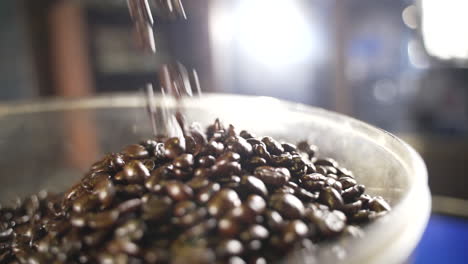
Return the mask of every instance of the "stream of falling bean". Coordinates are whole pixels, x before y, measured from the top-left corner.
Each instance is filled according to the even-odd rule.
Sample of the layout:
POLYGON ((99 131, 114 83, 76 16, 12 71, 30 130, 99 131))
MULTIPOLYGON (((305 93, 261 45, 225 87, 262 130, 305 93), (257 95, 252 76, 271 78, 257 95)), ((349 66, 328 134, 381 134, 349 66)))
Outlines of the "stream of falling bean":
MULTIPOLYGON (((188 70, 182 63, 176 61, 162 65, 158 72, 161 97, 158 108, 154 93, 154 89, 152 84, 147 85, 145 91, 147 109, 151 123, 151 126, 154 136, 164 136, 184 138, 186 122, 184 116, 184 110, 182 101, 183 97, 192 97, 194 91, 201 97, 201 90, 197 73, 195 69, 188 70), (169 98, 174 98, 176 102, 175 110, 169 106, 169 98)), ((156 53, 156 42, 154 36, 154 20, 148 0, 127 0, 128 7, 130 15, 134 24, 134 28, 137 44, 142 51, 155 55, 156 53)), ((186 19, 185 11, 180 0, 154 0, 153 2, 158 15, 167 19, 186 19)))

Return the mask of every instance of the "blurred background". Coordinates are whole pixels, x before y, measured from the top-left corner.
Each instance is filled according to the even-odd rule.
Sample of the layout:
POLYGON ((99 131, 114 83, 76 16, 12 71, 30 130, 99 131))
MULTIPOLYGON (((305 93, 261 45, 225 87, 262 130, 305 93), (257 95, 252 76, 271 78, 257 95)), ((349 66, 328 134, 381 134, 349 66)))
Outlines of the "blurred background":
MULTIPOLYGON (((149 56, 139 51, 133 40, 132 25, 125 0, 1 0, 0 8, 0 102, 28 100, 44 97, 75 97, 114 92, 140 91, 146 83, 158 81, 156 72, 167 62, 178 60, 188 67, 197 69, 202 91, 213 92, 265 95, 321 107, 353 116, 401 136, 421 153, 429 169, 429 181, 433 197, 433 215, 427 232, 414 258, 417 263, 430 263, 422 252, 428 252, 432 247, 458 249, 467 242, 468 182, 468 58, 468 2, 461 0, 436 1, 432 0, 348 0, 279 0, 275 1, 259 0, 211 0, 183 1, 187 20, 169 20, 155 16, 156 56, 149 56)), ((454 255, 440 253, 441 260, 454 255)), ((460 254, 468 254, 463 250, 455 250, 460 254)))

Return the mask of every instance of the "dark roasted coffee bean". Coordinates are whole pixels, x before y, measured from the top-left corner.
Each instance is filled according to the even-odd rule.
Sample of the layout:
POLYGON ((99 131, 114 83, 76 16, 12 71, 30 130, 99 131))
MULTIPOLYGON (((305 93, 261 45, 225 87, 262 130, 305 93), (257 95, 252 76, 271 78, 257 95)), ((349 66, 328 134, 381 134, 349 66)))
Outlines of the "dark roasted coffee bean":
POLYGON ((343 177, 342 177, 338 180, 341 182, 342 186, 343 189, 347 189, 352 187, 356 185, 357 183, 355 179, 350 177, 345 176, 343 177))
POLYGON ((283 154, 277 156, 272 154, 271 161, 273 164, 274 165, 280 167, 290 167, 294 164, 293 161, 291 154, 287 153, 283 153, 283 154))
POLYGON ((370 220, 370 216, 371 212, 368 210, 359 210, 359 211, 350 217, 350 220, 355 223, 366 222, 370 220))
POLYGON ((235 207, 237 207, 241 205, 241 201, 238 195, 234 190, 230 189, 222 189, 215 194, 213 196, 210 200, 207 205, 208 211, 210 215, 218 217, 220 216, 229 210, 235 207))
POLYGON ((240 234, 240 239, 245 242, 248 242, 254 240, 264 240, 268 238, 269 236, 269 231, 265 227, 261 225, 256 224, 250 226, 244 231, 240 234))
POLYGON ((318 228, 320 233, 325 236, 332 236, 337 234, 343 231, 346 225, 346 217, 341 211, 333 210, 335 211, 323 210, 307 210, 305 217, 308 220, 316 224, 318 228))
POLYGON ((309 159, 313 158, 318 152, 318 147, 314 145, 310 145, 307 141, 302 141, 297 144, 297 149, 302 152, 306 153, 308 155, 309 159))
POLYGON ((323 189, 326 185, 325 181, 307 181, 302 184, 302 185, 305 189, 311 192, 319 191, 323 189))
POLYGON ((331 178, 329 177, 326 181, 326 185, 331 187, 338 191, 340 194, 342 191, 342 186, 341 182, 338 181, 333 178, 331 178))
POLYGON ((339 168, 338 169, 338 175, 341 177, 347 177, 354 178, 354 177, 353 173, 349 170, 345 168, 341 167, 339 168))
POLYGON ((234 218, 230 217, 224 217, 219 220, 218 225, 218 230, 221 235, 225 237, 233 237, 237 235, 240 229, 240 224, 238 220, 234 218))
POLYGON ((275 140, 271 137, 263 137, 262 140, 262 142, 266 145, 268 152, 274 155, 279 155, 283 153, 284 151, 284 150, 280 143, 275 140))
POLYGON ((343 200, 347 202, 356 200, 357 199, 363 194, 365 190, 365 186, 363 185, 356 185, 354 186, 344 190, 343 191, 341 195, 343 198, 343 200))
POLYGON ((142 204, 142 200, 138 198, 134 198, 121 203, 117 206, 117 209, 118 211, 121 215, 139 210, 142 204))
POLYGON ((368 207, 369 202, 373 199, 372 198, 370 195, 366 194, 362 194, 358 199, 359 200, 362 202, 362 207, 367 209, 368 207))
POLYGON ((215 164, 216 159, 215 157, 211 155, 206 155, 208 156, 203 156, 199 158, 198 157, 197 163, 199 167, 206 168, 210 167, 215 164))
POLYGON ((322 174, 322 175, 326 175, 327 174, 327 170, 325 166, 321 166, 320 165, 316 166, 316 172, 322 174))
POLYGON ((356 214, 362 207, 362 202, 359 200, 356 201, 352 203, 345 204, 339 209, 342 211, 348 216, 356 214))
POLYGON ((268 263, 266 259, 264 257, 260 256, 253 256, 249 258, 247 263, 250 264, 266 264, 268 263))
POLYGON ((266 160, 267 162, 271 160, 271 155, 268 151, 265 145, 266 144, 261 143, 253 146, 253 153, 257 156, 262 158, 266 160))
POLYGON ((224 146, 222 143, 212 140, 210 140, 207 145, 204 146, 202 150, 202 154, 207 155, 217 156, 223 152, 224 150, 224 146))
POLYGON ((120 238, 130 239, 132 241, 137 241, 141 239, 144 235, 146 230, 146 225, 144 221, 137 219, 130 219, 115 229, 115 236, 119 237, 120 238))
POLYGON ((304 213, 304 206, 302 202, 295 196, 291 194, 280 193, 276 193, 270 197, 269 203, 270 207, 277 211, 284 217, 289 219, 293 219, 300 218, 304 213))
POLYGON ((377 212, 390 211, 391 209, 390 205, 381 197, 374 197, 373 199, 369 201, 368 206, 370 210, 377 212))
POLYGON ((248 193, 252 193, 260 195, 264 197, 268 196, 268 192, 267 188, 263 182, 263 181, 256 177, 248 175, 246 175, 242 177, 241 181, 241 185, 239 190, 242 192, 248 193))
POLYGON ((274 230, 280 230, 282 227, 284 223, 283 218, 279 212, 272 210, 267 210, 264 215, 265 215, 265 221, 270 228, 274 230))
POLYGON ((213 172, 211 168, 197 168, 196 170, 195 168, 194 175, 193 175, 196 179, 197 177, 204 178, 208 178, 212 176, 213 172))
POLYGON ((93 195, 85 194, 73 201, 73 211, 77 213, 82 213, 87 212, 97 207, 98 203, 98 198, 93 195))
POLYGON ((283 147, 284 151, 289 152, 289 153, 296 152, 297 147, 295 145, 288 143, 282 143, 281 146, 283 147))
POLYGON ((318 200, 319 194, 318 192, 310 192, 303 188, 297 188, 294 193, 298 198, 305 202, 310 202, 318 200))
POLYGON ((241 160, 241 156, 237 153, 232 151, 228 151, 226 152, 217 158, 219 159, 215 160, 218 162, 222 161, 229 162, 237 162, 241 160))
POLYGON ((185 149, 185 143, 182 142, 180 138, 174 137, 172 138, 170 138, 165 141, 165 154, 168 158, 173 159, 180 155, 184 153, 185 149))
POLYGON ((204 187, 208 186, 208 185, 210 182, 208 178, 202 177, 194 177, 189 181, 185 183, 196 192, 197 191, 204 187))
POLYGON ((254 175, 263 181, 265 184, 275 186, 279 186, 283 185, 287 182, 288 182, 291 176, 290 175, 289 171, 285 168, 278 168, 267 166, 260 166, 262 167, 257 167, 254 172, 254 175))
POLYGON ((236 137, 236 140, 228 145, 227 148, 232 151, 239 154, 244 157, 247 157, 251 155, 253 150, 252 146, 243 138, 241 137, 236 137))
POLYGON ((5 230, 0 232, 0 241, 2 241, 2 242, 12 238, 14 236, 14 232, 12 228, 9 228, 5 230))
POLYGON ((266 147, 263 142, 259 139, 253 137, 253 138, 246 139, 248 143, 252 145, 253 146, 260 144, 265 146, 266 147))
POLYGON ((183 202, 179 202, 174 206, 173 213, 174 216, 179 217, 186 215, 187 213, 195 210, 197 206, 194 202, 190 201, 181 201, 183 202))
POLYGON ((232 256, 234 257, 230 257, 227 261, 228 264, 246 264, 246 263, 241 257, 237 256, 232 256))
POLYGON ((242 130, 239 135, 245 139, 255 138, 254 137, 254 135, 245 130, 242 130))
POLYGON ((216 178, 224 177, 228 177, 233 175, 237 175, 241 173, 241 165, 237 162, 228 162, 224 160, 217 162, 211 167, 211 171, 212 171, 210 176, 216 178))
POLYGON ((207 186, 202 188, 197 192, 196 197, 195 197, 198 202, 202 203, 202 204, 207 202, 211 199, 213 195, 219 191, 221 187, 220 186, 218 183, 209 183, 207 186))
POLYGON ((149 170, 147 169, 141 161, 136 160, 132 160, 124 167, 122 172, 124 180, 125 180, 130 183, 142 183, 146 178, 150 176, 149 170))
POLYGON ((247 207, 248 206, 244 204, 240 206, 232 208, 231 210, 226 213, 226 217, 235 219, 243 223, 250 224, 251 224, 255 223, 256 219, 256 217, 255 213, 252 209, 247 207))
POLYGON ((342 207, 344 203, 342 198, 340 194, 336 189, 329 187, 325 187, 320 193, 319 200, 324 204, 328 206, 333 210, 334 209, 338 209, 342 207))
POLYGON ((101 204, 101 208, 107 208, 112 204, 116 191, 114 185, 110 179, 106 177, 106 179, 99 182, 94 186, 94 193, 97 197, 99 200, 101 204))
POLYGON ((267 161, 265 159, 258 156, 254 156, 247 160, 246 162, 246 166, 251 170, 252 170, 260 166, 264 166, 267 165, 267 161))
POLYGON ((129 198, 141 197, 145 191, 143 186, 138 184, 130 184, 128 185, 117 185, 115 186, 117 195, 119 196, 123 196, 129 198))
POLYGON ((105 211, 97 213, 91 213, 87 215, 87 217, 86 221, 89 227, 93 228, 94 229, 106 228, 111 226, 115 224, 119 215, 119 212, 115 210, 107 210, 109 211, 105 211))
POLYGON ((193 155, 191 154, 183 154, 175 158, 173 162, 174 166, 185 170, 193 166, 194 162, 193 155))
POLYGON ((165 189, 167 193, 173 200, 177 201, 181 201, 189 199, 194 196, 193 195, 193 190, 187 185, 181 182, 172 180, 174 181, 168 181, 165 185, 165 189))
POLYGON ((299 240, 307 235, 309 230, 307 226, 303 221, 299 220, 292 220, 285 225, 281 238, 283 242, 284 243, 288 245, 298 241, 299 240))
POLYGON ((172 200, 168 197, 162 197, 151 195, 149 195, 142 198, 142 218, 145 220, 152 220, 156 221, 169 216, 168 214, 172 209, 172 200))
POLYGON ((217 247, 216 250, 217 255, 221 257, 239 255, 243 253, 243 249, 242 242, 241 244, 238 240, 232 239, 227 239, 220 242, 217 247))
POLYGON ((316 166, 330 166, 336 168, 338 168, 338 162, 331 158, 321 158, 323 159, 318 159, 315 163, 316 166))
POLYGON ((129 145, 123 149, 122 154, 132 159, 143 159, 148 157, 149 155, 148 150, 147 152, 146 148, 141 145, 137 144, 131 144, 133 145, 129 145))
POLYGON ((265 211, 266 207, 266 203, 264 199, 261 196, 254 194, 248 196, 244 203, 248 209, 252 210, 253 213, 257 214, 261 214, 265 211))

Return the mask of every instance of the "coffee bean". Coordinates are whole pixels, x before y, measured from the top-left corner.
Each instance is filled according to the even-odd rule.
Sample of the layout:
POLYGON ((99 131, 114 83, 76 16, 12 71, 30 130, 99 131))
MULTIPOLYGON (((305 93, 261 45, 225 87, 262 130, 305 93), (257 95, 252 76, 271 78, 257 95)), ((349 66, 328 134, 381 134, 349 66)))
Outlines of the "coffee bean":
POLYGON ((123 169, 123 179, 130 183, 142 183, 146 178, 150 176, 149 170, 147 169, 141 161, 135 160, 131 160, 123 169))
POLYGON ((296 152, 297 148, 295 145, 288 143, 282 143, 281 146, 283 147, 284 151, 289 152, 289 153, 296 152))
POLYGON ((264 199, 261 196, 253 194, 248 196, 245 202, 245 204, 253 213, 257 214, 261 214, 265 211, 266 207, 266 203, 264 199))
POLYGON ((218 245, 216 251, 217 255, 221 257, 230 256, 240 255, 243 251, 243 247, 241 243, 237 240, 233 239, 228 239, 221 241, 218 245))
POLYGON ((239 135, 245 139, 247 139, 254 138, 253 134, 252 134, 245 130, 242 130, 239 135))
POLYGON ((173 137, 174 138, 170 138, 165 141, 165 156, 171 159, 173 159, 180 155, 184 153, 185 149, 185 144, 179 138, 173 137))
POLYGON ((220 161, 227 162, 237 162, 241 160, 241 156, 237 153, 232 151, 227 151, 216 159, 216 162, 222 162, 220 161))
POLYGON ((262 166, 255 169, 254 174, 257 177, 267 184, 267 185, 278 186, 284 185, 290 178, 291 177, 289 171, 285 168, 278 168, 267 166, 262 166))
POLYGON ((181 182, 172 180, 174 181, 168 181, 165 185, 165 189, 167 193, 173 200, 177 201, 181 201, 189 199, 193 196, 193 190, 187 185, 181 182))
POLYGON ((271 137, 263 137, 262 140, 262 142, 266 145, 267 149, 271 154, 275 155, 279 155, 283 153, 284 151, 284 150, 280 143, 275 140, 271 137))
POLYGON ((390 205, 381 197, 376 197, 369 201, 368 206, 370 210, 377 212, 390 211, 391 209, 390 205))
POLYGON ((248 242, 254 240, 264 240, 268 238, 269 237, 269 233, 268 229, 261 225, 256 224, 248 227, 247 230, 243 231, 240 235, 240 239, 245 242, 248 242))
POLYGON ((112 226, 116 222, 119 215, 118 211, 114 210, 107 210, 109 211, 105 211, 97 213, 91 213, 87 215, 87 219, 86 221, 89 227, 95 229, 102 228, 106 228, 112 226))
POLYGON ((282 234, 282 238, 283 243, 287 244, 291 244, 299 240, 307 235, 308 231, 309 231, 307 226, 303 221, 299 220, 292 220, 285 225, 284 230, 282 234))
POLYGON ((362 207, 362 201, 359 200, 355 201, 355 202, 342 205, 343 206, 339 209, 342 211, 347 215, 353 215, 357 213, 362 207))
POLYGON ((270 207, 277 211, 284 217, 290 219, 300 218, 304 213, 304 207, 302 202, 295 196, 291 194, 277 193, 270 197, 270 202, 269 200, 270 207))
POLYGON ((199 177, 193 177, 191 180, 186 183, 192 190, 197 191, 204 187, 208 186, 210 182, 208 178, 201 176, 197 176, 199 177))
POLYGON ((314 145, 310 145, 307 141, 300 141, 297 145, 297 149, 302 152, 306 153, 308 155, 309 159, 313 158, 318 152, 318 147, 314 145))
POLYGON ((155 220, 153 221, 159 220, 165 217, 168 217, 168 213, 172 210, 172 200, 168 197, 161 197, 152 195, 148 195, 142 199, 142 218, 145 220, 155 220))
POLYGON ((346 177, 342 177, 338 180, 341 182, 342 186, 343 189, 347 189, 352 187, 356 185, 357 183, 355 179, 350 177, 348 177, 344 176, 346 177))
POLYGON ((253 153, 257 156, 261 158, 262 158, 267 161, 267 162, 271 160, 271 155, 268 151, 265 144, 263 143, 259 144, 257 144, 253 146, 253 153))
POLYGON ((201 188, 196 195, 196 200, 202 204, 208 202, 212 197, 212 196, 220 190, 220 185, 217 183, 210 183, 205 187, 201 188))
POLYGON ((131 144, 133 145, 129 145, 123 149, 122 154, 132 159, 143 159, 148 157, 149 155, 148 150, 147 152, 146 148, 141 145, 137 144, 131 144))
POLYGON ((319 200, 324 204, 328 206, 333 210, 334 209, 338 209, 342 207, 344 202, 343 203, 343 199, 340 194, 336 189, 329 187, 325 187, 320 193, 319 200))
POLYGON ((239 154, 244 157, 247 157, 251 155, 253 150, 252 146, 243 138, 241 137, 236 137, 234 142, 228 144, 227 148, 232 151, 239 154))
POLYGON ((173 163, 175 167, 187 170, 188 168, 193 166, 194 162, 193 155, 191 154, 183 154, 174 159, 173 163))
POLYGON ((224 160, 217 162, 211 168, 212 172, 210 176, 215 178, 228 177, 233 175, 237 175, 241 173, 241 165, 237 162, 228 162, 224 160))
POLYGON ((73 202, 73 211, 77 213, 82 213, 90 211, 98 205, 98 200, 96 196, 88 195, 85 194, 78 198, 73 202))
POLYGON ((233 208, 233 207, 237 207, 241 205, 241 201, 238 195, 234 190, 228 189, 222 189, 216 193, 210 200, 207 205, 208 211, 212 216, 218 217, 220 216, 227 211, 233 208))
POLYGON ((134 198, 121 203, 117 206, 117 209, 120 215, 136 211, 140 208, 142 204, 142 200, 138 198, 134 198))
POLYGON ((198 159, 197 163, 199 167, 206 168, 210 167, 214 164, 216 160, 214 156, 210 155, 206 155, 208 156, 203 156, 199 158, 198 159))
POLYGON ((107 208, 112 204, 116 191, 114 185, 110 179, 106 177, 106 179, 99 182, 95 185, 94 190, 95 195, 96 195, 100 202, 102 208, 107 208))
POLYGON ((307 210, 305 218, 312 222, 316 224, 318 228, 320 233, 325 236, 333 236, 343 231, 346 225, 346 216, 341 212, 336 210, 332 211, 326 210, 307 210))
POLYGON ((218 230, 222 236, 227 237, 233 237, 238 234, 240 227, 239 221, 234 218, 230 217, 224 217, 219 220, 218 226, 218 230))
POLYGON ((357 199, 363 194, 365 190, 365 186, 363 185, 356 185, 354 186, 344 190, 341 195, 343 198, 343 200, 347 202, 356 200, 357 199))
POLYGON ((268 192, 267 188, 263 182, 263 181, 256 177, 248 175, 246 175, 242 177, 240 190, 243 192, 248 193, 252 193, 260 195, 264 197, 268 196, 268 192))

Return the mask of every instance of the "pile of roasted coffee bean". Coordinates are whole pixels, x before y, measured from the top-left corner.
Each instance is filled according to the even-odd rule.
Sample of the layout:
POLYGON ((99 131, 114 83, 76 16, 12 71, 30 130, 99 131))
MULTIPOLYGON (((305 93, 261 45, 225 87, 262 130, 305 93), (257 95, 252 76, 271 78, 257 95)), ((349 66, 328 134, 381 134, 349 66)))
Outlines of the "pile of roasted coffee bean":
POLYGON ((217 120, 204 131, 197 124, 188 127, 183 138, 158 138, 125 147, 121 152, 108 155, 94 165, 81 181, 64 193, 55 195, 42 192, 0 210, 0 263, 257 263, 274 263, 296 249, 316 250, 316 243, 346 235, 359 236, 362 232, 359 226, 388 212, 391 207, 380 197, 372 197, 364 193, 366 187, 357 183, 351 171, 341 167, 334 159, 318 157, 318 148, 303 141, 297 144, 281 143, 270 137, 257 138, 245 131, 237 132, 233 126, 225 127, 217 120))

